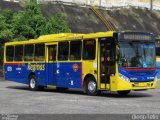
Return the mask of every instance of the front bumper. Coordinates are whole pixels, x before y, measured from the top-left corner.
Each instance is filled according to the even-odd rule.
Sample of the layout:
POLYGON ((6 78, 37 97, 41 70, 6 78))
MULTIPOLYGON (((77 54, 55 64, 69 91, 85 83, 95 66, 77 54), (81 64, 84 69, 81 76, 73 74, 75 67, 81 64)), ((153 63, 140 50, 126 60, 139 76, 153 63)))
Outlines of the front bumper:
POLYGON ((141 90, 153 89, 157 88, 158 84, 158 80, 157 77, 154 81, 146 82, 127 82, 121 79, 119 79, 119 84, 117 86, 117 91, 128 90, 138 90, 136 91, 141 90))

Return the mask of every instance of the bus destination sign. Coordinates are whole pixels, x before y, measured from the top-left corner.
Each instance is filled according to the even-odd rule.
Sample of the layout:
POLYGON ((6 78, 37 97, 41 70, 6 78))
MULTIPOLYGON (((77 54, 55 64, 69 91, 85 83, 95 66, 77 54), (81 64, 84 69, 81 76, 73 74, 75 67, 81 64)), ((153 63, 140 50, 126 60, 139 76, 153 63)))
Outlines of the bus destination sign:
POLYGON ((152 34, 124 34, 126 33, 122 34, 121 40, 139 40, 148 41, 153 39, 152 36, 153 38, 152 34))

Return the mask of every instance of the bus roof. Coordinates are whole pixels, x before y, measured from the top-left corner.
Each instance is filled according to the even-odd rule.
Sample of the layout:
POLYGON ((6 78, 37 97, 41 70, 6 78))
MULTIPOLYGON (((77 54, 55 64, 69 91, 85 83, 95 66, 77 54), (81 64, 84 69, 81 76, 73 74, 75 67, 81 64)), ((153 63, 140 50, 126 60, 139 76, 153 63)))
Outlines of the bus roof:
POLYGON ((36 39, 32 39, 24 41, 9 42, 5 43, 5 45, 9 45, 20 44, 24 44, 39 43, 43 43, 52 42, 56 42, 70 40, 85 39, 93 38, 102 37, 112 37, 114 32, 115 31, 110 31, 106 32, 101 32, 86 34, 69 33, 65 33, 53 34, 40 36, 40 37, 36 39))

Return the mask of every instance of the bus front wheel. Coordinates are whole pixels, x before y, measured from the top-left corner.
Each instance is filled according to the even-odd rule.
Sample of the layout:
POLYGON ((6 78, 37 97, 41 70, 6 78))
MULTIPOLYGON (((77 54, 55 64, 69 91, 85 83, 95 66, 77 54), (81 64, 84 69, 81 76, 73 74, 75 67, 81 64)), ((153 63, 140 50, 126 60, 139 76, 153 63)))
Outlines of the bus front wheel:
POLYGON ((125 90, 123 91, 117 91, 120 96, 124 96, 129 94, 130 92, 130 90, 125 90))
POLYGON ((94 78, 93 77, 89 77, 86 81, 84 87, 84 93, 86 93, 88 95, 94 96, 98 94, 97 85, 97 84, 94 78))

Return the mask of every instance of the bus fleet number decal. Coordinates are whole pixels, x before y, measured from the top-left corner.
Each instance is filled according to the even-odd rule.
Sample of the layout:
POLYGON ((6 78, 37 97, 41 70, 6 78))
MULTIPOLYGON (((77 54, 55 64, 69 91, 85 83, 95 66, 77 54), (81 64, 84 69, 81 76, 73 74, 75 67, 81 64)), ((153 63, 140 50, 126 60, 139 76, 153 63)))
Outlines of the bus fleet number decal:
POLYGON ((32 70, 33 72, 37 70, 39 70, 44 71, 45 69, 45 64, 38 64, 36 63, 32 64, 34 63, 29 63, 28 66, 28 70, 32 70))

